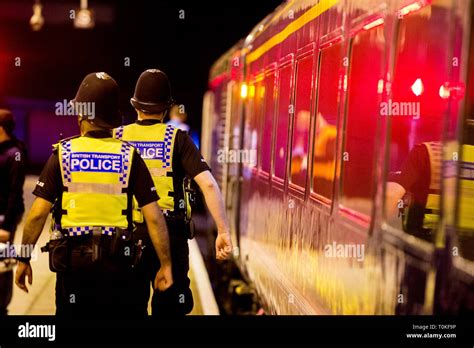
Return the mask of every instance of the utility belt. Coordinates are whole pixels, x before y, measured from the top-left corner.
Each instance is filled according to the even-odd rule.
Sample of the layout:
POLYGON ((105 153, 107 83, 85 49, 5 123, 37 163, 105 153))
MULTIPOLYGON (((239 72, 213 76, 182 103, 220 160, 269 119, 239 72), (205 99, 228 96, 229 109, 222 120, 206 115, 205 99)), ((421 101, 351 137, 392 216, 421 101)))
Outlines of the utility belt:
POLYGON ((139 264, 142 254, 144 246, 142 240, 134 241, 132 238, 132 232, 127 229, 113 228, 104 233, 104 228, 95 227, 88 229, 89 233, 85 233, 78 235, 71 235, 69 231, 54 230, 51 235, 51 239, 45 246, 41 248, 41 252, 49 252, 49 266, 51 271, 56 272, 67 272, 85 269, 99 262, 106 260, 110 260, 117 263, 125 268, 133 268, 139 264))
POLYGON ((176 212, 164 209, 162 211, 166 221, 168 229, 176 229, 179 231, 169 231, 171 235, 171 233, 180 233, 179 229, 185 229, 183 231, 186 235, 188 239, 193 239, 195 234, 195 227, 194 223, 192 219, 187 217, 186 211, 181 211, 176 212))
MULTIPOLYGON (((195 226, 192 220, 187 221, 182 218, 178 216, 168 215, 164 214, 165 219, 170 238, 177 240, 181 240, 193 239, 195 234, 195 226)), ((135 223, 137 228, 134 234, 134 240, 140 239, 146 241, 146 245, 151 245, 151 248, 153 248, 149 235, 148 229, 146 223, 135 223)))

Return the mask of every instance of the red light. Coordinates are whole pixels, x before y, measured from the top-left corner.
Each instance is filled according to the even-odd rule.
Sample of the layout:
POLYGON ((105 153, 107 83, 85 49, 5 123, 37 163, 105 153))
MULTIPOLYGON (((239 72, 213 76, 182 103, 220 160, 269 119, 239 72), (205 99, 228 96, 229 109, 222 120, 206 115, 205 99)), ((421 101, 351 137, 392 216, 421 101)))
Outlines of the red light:
POLYGON ((439 90, 439 94, 442 99, 448 99, 450 95, 450 91, 448 87, 447 89, 447 86, 443 85, 442 84, 439 90))
POLYGON ((424 91, 424 87, 421 79, 419 78, 415 80, 415 81, 411 87, 411 88, 413 92, 416 96, 420 96, 423 92, 424 91))
POLYGON ((439 92, 439 94, 442 99, 445 99, 452 98, 452 100, 460 100, 464 98, 465 92, 465 87, 464 83, 460 82, 446 82, 440 87, 439 92))

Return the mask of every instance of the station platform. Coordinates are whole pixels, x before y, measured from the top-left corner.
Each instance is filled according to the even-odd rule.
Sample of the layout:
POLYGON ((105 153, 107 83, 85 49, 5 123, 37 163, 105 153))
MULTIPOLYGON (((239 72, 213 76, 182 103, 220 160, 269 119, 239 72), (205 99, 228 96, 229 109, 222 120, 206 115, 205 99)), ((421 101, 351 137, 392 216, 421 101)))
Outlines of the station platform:
MULTIPOLYGON (((12 300, 8 309, 10 315, 55 315, 55 274, 49 270, 48 261, 48 254, 39 252, 39 247, 45 245, 49 238, 49 234, 47 230, 50 222, 48 220, 37 244, 38 256, 37 260, 32 264, 33 268, 33 286, 28 285, 29 293, 25 293, 14 285, 13 296, 12 300)), ((191 287, 194 299, 194 307, 190 315, 219 315, 219 310, 212 289, 205 265, 197 243, 194 239, 189 241, 190 259, 190 271, 191 287)), ((21 238, 25 219, 34 199, 32 193, 37 180, 37 176, 27 176, 24 188, 25 207, 26 211, 24 218, 18 228, 14 241, 15 245, 21 244, 21 238)))

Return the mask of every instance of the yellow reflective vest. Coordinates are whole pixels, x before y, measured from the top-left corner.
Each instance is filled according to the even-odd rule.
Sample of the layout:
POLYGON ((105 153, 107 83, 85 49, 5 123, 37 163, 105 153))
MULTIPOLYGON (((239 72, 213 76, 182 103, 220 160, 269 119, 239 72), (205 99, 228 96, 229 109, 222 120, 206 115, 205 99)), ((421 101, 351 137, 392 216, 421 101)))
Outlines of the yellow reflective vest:
POLYGON ((440 184, 441 176, 442 154, 442 147, 440 142, 427 142, 423 143, 427 149, 429 155, 430 165, 430 180, 429 191, 425 207, 425 211, 423 219, 423 228, 428 229, 435 229, 439 221, 440 207, 440 184))
MULTIPOLYGON (((120 127, 114 130, 114 136, 118 139, 126 141, 135 147, 140 154, 147 166, 154 182, 159 197, 158 204, 165 214, 176 211, 175 201, 176 189, 173 177, 172 159, 174 148, 175 140, 178 129, 174 126, 161 123, 146 126, 135 123, 129 125, 120 127)), ((135 222, 143 222, 143 217, 134 200, 134 211, 133 218, 135 222)), ((179 202, 178 208, 186 209, 190 214, 190 207, 189 202, 179 202)), ((177 188, 182 190, 182 187, 177 188)))
POLYGON ((133 147, 124 142, 111 138, 76 137, 61 141, 57 146, 61 170, 63 189, 61 204, 60 225, 62 229, 67 231, 69 235, 80 235, 90 233, 94 227, 100 227, 103 234, 112 234, 115 228, 128 228, 130 220, 127 218, 128 206, 127 192, 133 155, 133 147))
POLYGON ((474 145, 462 145, 462 157, 460 166, 459 181, 459 192, 460 198, 459 203, 458 226, 460 230, 460 234, 470 235, 474 235, 474 145))

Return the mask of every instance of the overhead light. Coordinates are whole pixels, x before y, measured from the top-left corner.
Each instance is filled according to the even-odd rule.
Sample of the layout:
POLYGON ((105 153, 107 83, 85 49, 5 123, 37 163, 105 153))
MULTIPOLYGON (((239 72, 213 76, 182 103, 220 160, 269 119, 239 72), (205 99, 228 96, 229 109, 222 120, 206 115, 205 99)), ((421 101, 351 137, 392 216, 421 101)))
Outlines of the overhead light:
POLYGON ((36 0, 34 5, 33 6, 33 14, 31 18, 30 19, 30 25, 32 30, 35 31, 39 31, 42 27, 44 23, 44 18, 42 15, 42 6, 40 0, 36 0))
POLYGON ((383 18, 379 18, 367 24, 362 28, 365 30, 369 30, 380 25, 384 24, 384 20, 383 18))
POLYGON ((403 17, 410 13, 411 12, 419 10, 422 6, 418 3, 413 3, 411 4, 406 6, 399 10, 399 17, 403 17))
POLYGON ((380 94, 382 94, 383 93, 384 83, 383 79, 379 79, 377 88, 377 92, 380 94))
POLYGON ((419 78, 417 78, 411 87, 412 92, 417 96, 419 96, 424 92, 424 88, 422 80, 419 78))
POLYGON ((241 98, 245 99, 246 97, 247 99, 248 93, 248 88, 247 83, 246 85, 245 83, 241 85, 241 98))
POLYGON ((449 87, 445 84, 443 86, 442 84, 439 90, 439 94, 442 99, 448 99, 450 96, 450 91, 449 87))
POLYGON ((94 19, 93 12, 92 10, 88 8, 88 1, 86 0, 81 0, 80 5, 80 9, 78 10, 74 19, 74 27, 80 29, 89 29, 93 28, 95 24, 94 19))

